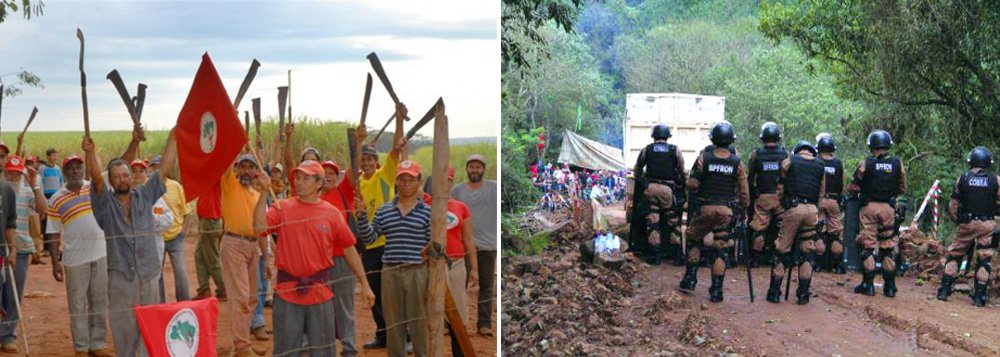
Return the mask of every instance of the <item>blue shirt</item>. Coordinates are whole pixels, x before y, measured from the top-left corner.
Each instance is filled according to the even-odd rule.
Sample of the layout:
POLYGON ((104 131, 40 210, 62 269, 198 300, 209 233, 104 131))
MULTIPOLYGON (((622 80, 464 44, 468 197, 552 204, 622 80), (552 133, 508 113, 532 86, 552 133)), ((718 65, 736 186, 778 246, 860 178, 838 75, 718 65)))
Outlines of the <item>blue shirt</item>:
POLYGON ((58 166, 50 166, 44 163, 40 174, 42 179, 41 184, 44 196, 48 199, 60 189, 63 185, 63 179, 61 171, 58 166))
POLYGON ((430 235, 431 207, 425 203, 419 200, 414 208, 404 216, 397 207, 398 197, 378 208, 370 224, 361 219, 359 231, 365 243, 370 245, 378 236, 383 235, 387 238, 382 259, 383 264, 420 264, 424 261, 419 252, 429 243, 430 235))
POLYGON ((93 212, 98 224, 104 230, 107 240, 108 270, 122 273, 128 281, 133 281, 137 275, 143 281, 151 280, 161 272, 162 260, 157 248, 157 243, 162 241, 162 235, 154 229, 154 221, 153 206, 167 189, 158 172, 154 172, 146 183, 131 189, 129 193, 130 197, 131 224, 126 220, 125 212, 120 202, 110 187, 105 186, 103 192, 99 194, 92 181, 90 191, 93 212))

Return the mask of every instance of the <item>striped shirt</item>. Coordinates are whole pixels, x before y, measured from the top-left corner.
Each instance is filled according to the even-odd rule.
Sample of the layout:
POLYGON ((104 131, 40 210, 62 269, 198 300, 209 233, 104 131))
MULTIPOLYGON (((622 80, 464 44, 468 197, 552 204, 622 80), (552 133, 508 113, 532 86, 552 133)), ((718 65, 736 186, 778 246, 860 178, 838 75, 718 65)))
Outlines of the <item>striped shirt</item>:
POLYGON ((359 232, 366 244, 370 244, 380 236, 384 236, 386 242, 382 262, 386 264, 419 264, 424 263, 420 252, 429 242, 430 233, 431 207, 425 203, 419 200, 414 208, 407 215, 403 215, 397 206, 398 198, 381 206, 376 212, 370 223, 360 222, 359 232))
POLYGON ((92 211, 90 191, 90 184, 85 181, 79 193, 74 192, 63 187, 50 198, 46 232, 52 234, 60 234, 63 245, 63 264, 67 267, 73 267, 94 261, 106 257, 106 245, 104 232, 99 226, 92 211))

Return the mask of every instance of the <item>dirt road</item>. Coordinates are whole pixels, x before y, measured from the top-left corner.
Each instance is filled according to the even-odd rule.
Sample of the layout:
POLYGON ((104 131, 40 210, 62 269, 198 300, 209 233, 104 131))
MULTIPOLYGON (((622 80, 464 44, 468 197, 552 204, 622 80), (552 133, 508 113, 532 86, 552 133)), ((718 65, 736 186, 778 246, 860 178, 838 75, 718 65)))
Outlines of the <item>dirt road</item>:
MULTIPOLYGON (((69 326, 68 308, 65 285, 56 281, 52 278, 50 265, 33 265, 29 267, 26 289, 27 294, 23 305, 27 326, 31 356, 63 356, 72 355, 72 343, 69 326)), ((370 310, 361 308, 361 301, 357 300, 355 312, 359 345, 374 338, 375 325, 372 320, 370 310)), ((219 346, 225 350, 232 347, 229 323, 228 308, 224 302, 219 305, 219 346)), ((196 235, 190 234, 185 240, 186 266, 193 295, 197 284, 193 259, 197 240, 196 235)), ((471 339, 478 356, 496 356, 496 337, 487 338, 471 333, 471 339)), ((173 272, 172 266, 168 262, 165 270, 168 301, 174 301, 173 272)), ((386 356, 385 349, 371 352, 362 351, 360 355, 375 356, 386 356)), ((0 356, 24 355, 23 341, 19 335, 17 342, 20 354, 0 354, 0 356)), ((253 344, 271 351, 271 342, 258 341, 253 344)), ((266 307, 265 312, 268 329, 271 329, 271 309, 266 307)), ((470 304, 470 316, 473 320, 472 325, 476 316, 474 306, 470 304)), ((446 352, 450 352, 450 346, 446 339, 446 352)), ((110 345, 111 339, 109 331, 108 341, 110 345)))

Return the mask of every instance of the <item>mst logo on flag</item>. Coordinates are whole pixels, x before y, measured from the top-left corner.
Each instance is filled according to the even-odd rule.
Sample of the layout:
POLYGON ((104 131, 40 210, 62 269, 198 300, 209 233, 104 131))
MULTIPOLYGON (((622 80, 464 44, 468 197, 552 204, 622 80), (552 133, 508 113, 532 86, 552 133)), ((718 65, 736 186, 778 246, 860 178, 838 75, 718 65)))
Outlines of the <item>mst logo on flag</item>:
POLYGON ((196 301, 184 301, 171 304, 140 306, 135 308, 137 322, 149 356, 191 357, 196 356, 214 356, 217 352, 217 331, 218 303, 215 298, 196 301))
POLYGON ((175 313, 168 324, 166 330, 165 340, 167 344, 167 349, 171 356, 194 356, 199 344, 199 326, 197 318, 194 312, 189 308, 184 308, 175 313))
POLYGON ((190 201, 209 191, 219 180, 248 141, 247 135, 209 55, 205 53, 192 85, 191 89, 178 117, 175 132, 177 142, 178 164, 186 197, 190 201))

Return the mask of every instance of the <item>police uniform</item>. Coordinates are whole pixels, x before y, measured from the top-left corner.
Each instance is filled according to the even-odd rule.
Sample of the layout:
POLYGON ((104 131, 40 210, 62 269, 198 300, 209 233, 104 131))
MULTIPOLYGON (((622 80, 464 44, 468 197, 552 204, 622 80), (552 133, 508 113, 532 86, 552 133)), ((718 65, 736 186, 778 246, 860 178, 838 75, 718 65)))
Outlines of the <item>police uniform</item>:
POLYGON ((818 205, 819 210, 820 230, 821 240, 816 241, 816 250, 819 260, 813 270, 822 270, 831 271, 841 274, 845 274, 844 263, 844 248, 842 239, 843 225, 843 213, 840 206, 843 195, 843 163, 831 153, 822 152, 819 157, 824 166, 825 192, 818 205))
POLYGON ((976 254, 976 280, 972 303, 984 307, 986 298, 985 291, 992 270, 990 262, 996 250, 993 234, 996 225, 994 218, 1000 196, 1000 176, 983 168, 976 167, 962 174, 955 182, 949 207, 949 213, 953 221, 959 223, 955 238, 947 250, 946 263, 937 299, 946 300, 949 295, 961 262, 969 250, 974 246, 976 254))
POLYGON ((777 190, 782 161, 788 158, 788 154, 783 147, 775 144, 759 148, 752 153, 749 160, 749 173, 747 177, 753 203, 753 217, 749 226, 752 232, 752 253, 756 256, 751 258, 750 263, 755 265, 765 249, 765 233, 773 218, 778 216, 782 211, 777 190))
POLYGON ((685 180, 683 156, 676 146, 668 143, 664 139, 659 139, 645 147, 640 153, 634 170, 636 177, 643 177, 647 183, 643 193, 647 203, 645 220, 652 257, 651 262, 658 264, 662 254, 666 253, 675 257, 677 262, 681 262, 679 221, 680 213, 676 206, 675 190, 684 188, 679 186, 685 180))
POLYGON ((747 208, 749 196, 745 171, 738 155, 728 147, 708 147, 700 154, 693 166, 686 186, 692 192, 700 207, 686 231, 686 236, 689 240, 688 244, 687 269, 684 278, 681 282, 681 289, 694 289, 697 282, 697 270, 702 250, 706 251, 712 271, 712 285, 709 290, 714 302, 722 301, 722 287, 726 266, 726 250, 734 245, 730 235, 730 226, 733 215, 733 208, 743 210, 747 208))
POLYGON ((894 200, 896 196, 902 195, 906 193, 905 171, 902 161, 897 157, 884 154, 878 156, 869 156, 858 165, 849 189, 853 193, 859 193, 863 206, 859 214, 861 228, 857 237, 862 249, 861 254, 864 270, 863 282, 855 288, 855 292, 874 296, 874 278, 877 260, 881 261, 884 283, 883 293, 889 297, 895 296, 895 262, 893 258, 898 241, 898 232, 894 224, 895 215, 894 200))
POLYGON ((819 238, 816 231, 818 219, 818 202, 825 192, 824 167, 821 161, 813 156, 813 151, 801 144, 796 146, 792 156, 781 162, 781 181, 779 187, 783 211, 779 218, 779 233, 775 243, 776 254, 773 259, 770 285, 767 296, 767 301, 776 303, 780 301, 781 285, 786 269, 795 266, 799 267, 798 276, 797 303, 802 304, 808 303, 812 269, 816 261, 815 243, 819 238), (798 254, 793 254, 792 247, 798 244, 798 254))

